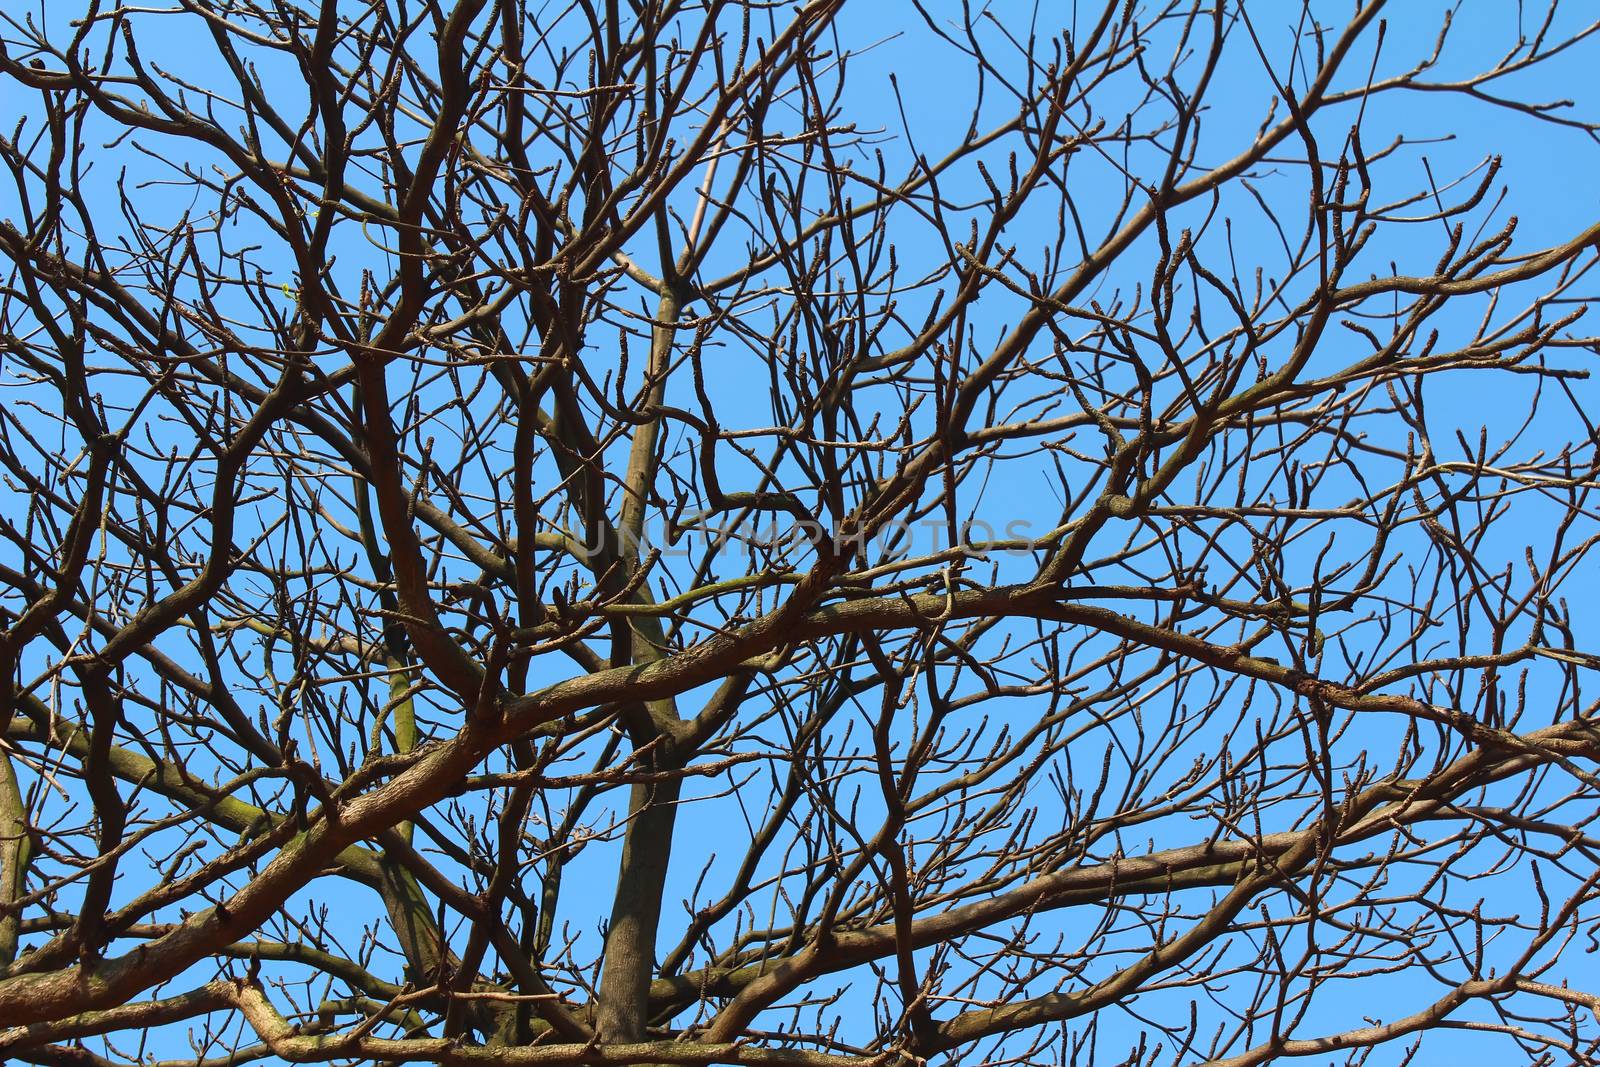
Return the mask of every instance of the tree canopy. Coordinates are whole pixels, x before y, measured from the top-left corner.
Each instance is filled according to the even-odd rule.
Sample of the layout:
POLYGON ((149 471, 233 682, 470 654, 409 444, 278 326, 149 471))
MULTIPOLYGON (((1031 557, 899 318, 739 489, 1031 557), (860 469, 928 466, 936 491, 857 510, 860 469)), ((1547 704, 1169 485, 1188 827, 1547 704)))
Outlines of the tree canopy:
POLYGON ((1112 1065, 1441 1060, 1600 1063, 1592 959, 1600 929, 1596 564, 1595 209, 1597 26, 1584 3, 1473 5, 1175 0, 1069 4, 719 0, 191 0, 121 5, 0 15, 0 1059, 53 1065, 403 1062, 891 1067, 929 1062, 1112 1065))

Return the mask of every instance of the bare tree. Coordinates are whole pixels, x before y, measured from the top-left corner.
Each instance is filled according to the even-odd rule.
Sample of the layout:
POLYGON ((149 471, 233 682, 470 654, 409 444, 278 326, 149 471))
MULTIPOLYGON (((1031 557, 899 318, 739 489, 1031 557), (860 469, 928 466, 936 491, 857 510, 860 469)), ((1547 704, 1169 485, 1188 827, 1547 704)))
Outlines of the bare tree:
POLYGON ((4 15, 0 465, 0 1057, 39 1064, 318 1062, 871 1065, 941 1062, 1115 1064, 1421 1061, 1600 1063, 1597 711, 1597 452, 1588 319, 1600 225, 1514 181, 1542 137, 1554 168, 1593 174, 1598 114, 1548 96, 1600 66, 1590 5, 1466 4, 1458 22, 1423 5, 1221 0, 1088 4, 438 0, 191 0, 59 10, 4 15))

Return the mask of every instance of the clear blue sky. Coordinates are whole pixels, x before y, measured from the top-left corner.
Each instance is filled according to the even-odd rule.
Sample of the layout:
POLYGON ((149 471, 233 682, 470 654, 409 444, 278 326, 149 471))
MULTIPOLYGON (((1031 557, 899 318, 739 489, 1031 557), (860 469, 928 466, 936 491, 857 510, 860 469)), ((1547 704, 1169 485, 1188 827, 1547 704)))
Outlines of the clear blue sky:
MULTIPOLYGON (((1489 233, 1517 215, 1519 246, 1537 249, 1591 225, 1600 211, 1600 147, 1584 134, 1453 94, 1392 94, 1363 117, 1363 139, 1369 151, 1403 134, 1410 143, 1385 164, 1383 181, 1389 198, 1477 171, 1491 155, 1502 160, 1493 191, 1474 218, 1489 233)), ((890 174, 905 166, 907 126, 922 153, 937 158, 965 136, 975 82, 962 58, 934 40, 909 4, 885 0, 850 4, 840 22, 840 39, 861 53, 853 58, 842 120, 883 132, 890 174)), ((1404 68, 1431 50, 1445 11, 1460 7, 1436 80, 1478 69, 1504 51, 1523 5, 1486 0, 1458 5, 1412 0, 1394 5, 1381 54, 1367 47, 1351 72, 1372 63, 1378 77, 1404 68)), ((1236 33, 1207 98, 1202 157, 1221 161, 1249 141, 1266 117, 1273 88, 1246 35, 1236 33)), ((127 144, 107 148, 86 184, 91 199, 103 205, 101 241, 112 241, 120 231, 115 189, 126 168, 146 222, 174 221, 193 204, 191 192, 170 184, 159 139, 143 138, 153 154, 140 156, 127 144)), ((1433 433, 1444 441, 1459 427, 1474 441, 1480 425, 1503 437, 1525 413, 1521 382, 1467 377, 1430 394, 1433 433), (1484 380, 1495 382, 1494 395, 1478 391, 1484 380)), ((1527 74, 1507 79, 1498 91, 1530 100, 1575 99, 1573 114, 1600 119, 1600 50, 1589 43, 1527 74)), ((997 473, 981 510, 997 531, 1018 518, 1046 529, 1061 505, 1043 462, 997 473)), ((201 84, 220 70, 211 41, 194 18, 161 17, 159 33, 141 38, 145 59, 201 84)), ((1271 273, 1284 257, 1279 231, 1263 218, 1248 190, 1232 187, 1221 208, 1234 215, 1233 252, 1243 267, 1271 273)), ((609 906, 616 851, 595 848, 568 871, 566 920, 592 931, 609 906)), ((675 941, 681 900, 728 836, 684 828, 667 897, 664 943, 675 941)), ((1351 986, 1349 998, 1329 997, 1307 1023, 1309 1031, 1344 1025, 1382 996, 1419 1000, 1427 996, 1425 978, 1351 986)), ((765 379, 752 371, 751 353, 734 353, 710 389, 733 409, 748 399, 752 426, 766 422, 765 379)), ((350 935, 379 910, 375 899, 326 879, 291 907, 311 908, 313 899, 332 906, 331 921, 350 935)), ((1281 212, 1292 240, 1306 221, 1303 176, 1288 163, 1261 174, 1256 187, 1281 212)), ((1439 233, 1408 231, 1404 239, 1369 249, 1369 265, 1392 259, 1400 273, 1429 274, 1443 244, 1439 233)), ((1290 4, 1256 0, 1247 7, 1273 59, 1291 52, 1295 26, 1285 21, 1290 4)), ((1003 1, 988 6, 999 26, 1020 37, 1035 19, 1043 27, 1078 5, 1003 1)), ((1122 189, 1109 165, 1078 159, 1084 203, 1114 209, 1122 189)), ((903 261, 943 258, 937 234, 928 226, 895 235, 903 261)), ((1152 244, 1145 240, 1105 282, 1106 291, 1149 278, 1152 244)), ((1484 889, 1498 908, 1530 907, 1528 882, 1514 873, 1484 889)), ((1134 1016, 1106 1014, 1099 1037, 1108 1049, 1134 1043, 1142 1025, 1134 1016)), ((1018 308, 999 297, 980 306, 978 335, 1000 336, 1018 308)), ((291 69, 272 74, 273 99, 289 113, 299 113, 303 87, 291 69)), ((1041 203, 1039 216, 1020 219, 1013 237, 1024 250, 1053 224, 1053 205, 1041 203)), ((383 259, 381 251, 352 241, 337 249, 347 275, 383 259)), ((1336 154, 1355 104, 1318 119, 1319 134, 1336 154)), ((293 284, 289 259, 269 242, 255 261, 275 281, 293 284)), ((1559 415, 1524 441, 1530 452, 1545 433, 1553 443, 1572 437, 1576 418, 1559 415)), ((51 1, 36 16, 60 35, 77 11, 51 1)), ((1597 13, 1593 4, 1563 4, 1557 25, 1575 27, 1597 13)), ((0 125, 9 128, 37 98, 0 99, 0 125)), ((745 822, 732 798, 719 807, 738 847, 745 822)), ((1524 530, 1507 528, 1503 547, 1508 561, 1519 564, 1524 530)), ((149 1047, 177 1055, 185 1048, 180 1032, 160 1035, 149 1047)), ((996 581, 1021 577, 1031 559, 1001 560, 996 581)), ((1341 23, 1351 4, 1319 3, 1313 6, 1329 23, 1341 23)), ((1464 303, 1453 326, 1468 332, 1484 307, 1464 303)), ((1577 604, 1577 617, 1590 635, 1600 633, 1593 604, 1577 604)), ((0 218, 16 213, 15 190, 0 184, 0 218)), ((1473 1036, 1454 1047, 1432 1044, 1433 1055, 1471 1055, 1473 1036)), ((956 173, 951 183, 980 196, 977 173, 956 173)), ((256 506, 255 521, 264 526, 276 518, 270 499, 256 506)), ((1126 87, 1110 89, 1098 106, 1115 117, 1116 92, 1133 93, 1126 87)), ((1398 1046, 1379 1049, 1370 1064, 1398 1062, 1398 1046)), ((1068 916, 1059 921, 1066 934, 1094 919, 1068 916)), ((725 779, 690 786, 707 794, 727 787, 725 779)), ((954 14, 957 5, 936 0, 933 11, 954 14)), ((1343 352, 1329 351, 1318 357, 1343 363, 1343 352)), ((107 128, 90 126, 94 136, 109 140, 107 128)), ((14 497, 0 496, 0 507, 18 507, 14 497)), ((1163 37, 1157 31, 1150 47, 1157 56, 1163 37)), ((1197 751, 1217 739, 1196 737, 1197 751)))

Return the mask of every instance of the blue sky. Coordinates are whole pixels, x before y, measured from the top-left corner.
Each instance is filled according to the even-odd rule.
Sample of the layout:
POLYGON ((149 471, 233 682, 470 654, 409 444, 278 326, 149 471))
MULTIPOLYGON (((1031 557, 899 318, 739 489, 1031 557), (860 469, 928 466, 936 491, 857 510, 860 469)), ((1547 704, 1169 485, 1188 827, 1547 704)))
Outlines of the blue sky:
MULTIPOLYGON (((1472 223, 1488 234, 1518 217, 1517 247, 1535 250, 1591 226, 1600 207, 1600 188, 1592 180, 1600 149, 1586 133, 1448 93, 1391 93, 1362 116, 1362 139, 1369 152, 1403 134, 1407 143, 1385 161, 1375 199, 1395 199, 1467 177, 1470 186, 1496 156, 1500 169, 1472 223)), ((909 3, 849 4, 839 24, 839 38, 854 50, 839 120, 882 135, 876 142, 893 174, 911 160, 907 139, 935 159, 965 138, 975 85, 968 63, 933 37, 909 3)), ((1383 78, 1430 51, 1447 10, 1458 19, 1437 69, 1441 81, 1478 69, 1504 51, 1523 5, 1484 3, 1456 5, 1419 1, 1393 7, 1379 52, 1372 33, 1347 68, 1383 78)), ((1281 165, 1262 167, 1251 190, 1231 185, 1216 212, 1233 218, 1231 230, 1213 222, 1201 240, 1212 255, 1229 246, 1242 272, 1260 268, 1270 278, 1284 263, 1283 244, 1306 226, 1306 185, 1290 142, 1281 165), (1278 210, 1286 237, 1260 211, 1262 201, 1278 210)), ((155 137, 95 148, 96 166, 84 184, 106 244, 125 226, 117 204, 118 180, 126 176, 146 223, 171 223, 197 203, 191 191, 170 183, 172 164, 191 161, 155 137)), ((1268 114, 1273 86, 1246 34, 1236 32, 1206 98, 1200 158, 1221 161, 1249 142, 1268 114)), ((1427 414, 1434 440, 1451 443, 1458 428, 1473 442, 1482 426, 1493 442, 1517 432, 1534 383, 1505 376, 1445 375, 1429 386, 1427 414)), ((744 793, 705 804, 701 817, 718 824, 712 833, 684 826, 668 890, 663 950, 684 921, 674 906, 692 893, 703 868, 726 869, 757 811, 741 810, 744 793)), ((995 465, 974 510, 995 530, 1020 520, 1044 530, 1056 521, 1063 487, 1046 455, 995 465)), ((1591 76, 1600 52, 1590 41, 1524 75, 1511 76, 1496 90, 1529 101, 1573 100, 1572 115, 1600 118, 1600 80, 1591 76)), ((209 38, 193 18, 135 16, 134 25, 159 25, 141 39, 144 57, 194 83, 221 71, 209 38)), ((752 427, 770 423, 763 352, 734 344, 718 355, 706 388, 722 410, 746 414, 752 427)), ((591 944, 609 902, 617 851, 594 846, 568 869, 562 917, 591 944)), ((1380 232, 1361 260, 1366 273, 1428 274, 1444 245, 1444 223, 1380 232)), ((1378 1000, 1424 1000, 1429 982, 1408 976, 1368 980, 1320 1000, 1307 1032, 1348 1024, 1378 1000)), ((1100 236, 1123 191, 1110 162, 1086 153, 1072 160, 1074 190, 1093 236, 1100 236)), ((290 909, 330 908, 329 922, 352 938, 378 911, 375 898, 326 880, 289 904, 290 909)), ((1298 25, 1284 21, 1289 5, 1255 1, 1245 7, 1279 78, 1291 76, 1298 25)), ((1180 989, 1152 995, 1127 1014, 1107 1013, 1098 1022, 1104 1062, 1117 1062, 1112 1049, 1137 1045, 1145 1028, 1138 1015, 1188 1001, 1193 991, 1180 989)), ((1004 32, 1020 38, 1034 25, 1070 24, 1069 5, 993 3, 984 31, 997 49, 1004 32)), ((1520 566, 1522 549, 1553 512, 1530 500, 1487 542, 1485 556, 1520 566)), ((1524 453, 1582 438, 1581 415, 1558 401, 1520 441, 1524 453)), ((383 236, 348 229, 335 248, 344 285, 366 267, 384 267, 383 236)), ((1001 294, 984 297, 972 318, 974 345, 993 344, 1013 323, 1021 304, 1001 294)), ((1096 291, 1102 298, 1147 282, 1156 245, 1143 238, 1096 291)), ((935 226, 913 223, 892 234, 902 263, 936 262, 945 255, 935 226)), ((1057 211, 1046 196, 1007 233, 1023 253, 1053 236, 1057 211)), ((1524 908, 1534 898, 1521 868, 1480 886, 1497 907, 1524 908)), ((291 260, 269 240, 250 260, 289 295, 295 285, 291 260)), ((305 89, 296 70, 269 66, 273 101, 297 115, 305 89)), ((1357 102, 1319 116, 1317 131, 1327 154, 1337 154, 1357 102)), ((1440 330, 1467 337, 1487 308, 1480 298, 1438 316, 1440 330)), ((1127 80, 1108 85, 1097 106, 1114 123, 1136 98, 1137 86, 1127 80)), ((1001 556, 978 579, 1003 582, 1026 577, 1033 559, 1001 556)), ((1287 566, 1305 584, 1323 544, 1288 547, 1287 566)), ((1401 726, 1391 722, 1346 739, 1351 751, 1392 743, 1401 726)), ((1223 743, 1216 733, 1197 733, 1173 751, 1174 764, 1223 743)), ((37 97, 21 94, 0 103, 0 126, 28 117, 37 97)), ((267 494, 250 509, 256 529, 273 528, 283 511, 267 494)), ((1103 917, 1087 913, 1062 916, 1050 932, 1071 938, 1103 917)), ((17 385, 9 368, 0 371, 16 411, 28 399, 48 406, 49 397, 17 385)), ((1562 4, 1554 38, 1594 15, 1584 4, 1562 4)), ((690 785, 702 795, 724 793, 747 775, 736 768, 732 776, 690 785)), ((954 190, 981 199, 981 181, 970 168, 951 175, 954 190)), ((65 8, 53 4, 37 13, 54 34, 67 33, 65 8)), ((1186 842, 1193 829, 1156 822, 1146 831, 1159 846, 1168 832, 1186 842)), ((1349 363, 1348 351, 1332 345, 1316 354, 1315 368, 1349 363)), ((1572 604, 1583 633, 1597 635, 1593 603, 1572 604)), ((155 1035, 150 1048, 180 1054, 184 1038, 177 1032, 155 1035)), ((1312 5, 1331 24, 1343 21, 1350 4, 1312 5)), ((1105 738, 1087 737, 1082 765, 1098 764, 1105 738)), ((15 188, 0 185, 0 218, 17 212, 15 188)), ((870 1004, 846 1007, 847 1026, 866 1026, 870 1004)), ((1184 224, 1201 225, 1212 205, 1194 205, 1182 212, 1184 224)), ((908 293, 903 316, 914 322, 927 293, 908 293)), ((729 486, 755 478, 729 455, 729 486)), ((1170 46, 1169 26, 1151 35, 1151 56, 1170 46)), ((707 273, 739 265, 736 243, 707 273)), ((1341 471, 1323 488, 1332 499, 1353 475, 1341 471)), ((1371 1063, 1399 1062, 1399 1046, 1378 1050, 1371 1063)), ((986 119, 1003 107, 1002 94, 991 85, 986 119)), ((1021 703, 1009 713, 1023 724, 1038 706, 1021 703)), ((955 4, 935 3, 929 9, 946 19, 959 13, 955 4)), ((668 560, 663 573, 681 581, 685 565, 668 560)), ((0 508, 24 508, 15 492, 0 497, 0 508)), ((110 129, 90 124, 91 140, 110 141, 110 129)), ((1554 357, 1577 365, 1593 359, 1569 351, 1554 357)), ((886 385, 882 402, 891 414, 897 397, 886 385)), ((1592 387, 1580 385, 1585 407, 1596 399, 1592 387)), ((1405 428, 1391 422, 1387 429, 1400 442, 1405 428)), ((1442 1041, 1431 1055, 1453 1054, 1442 1041)))

